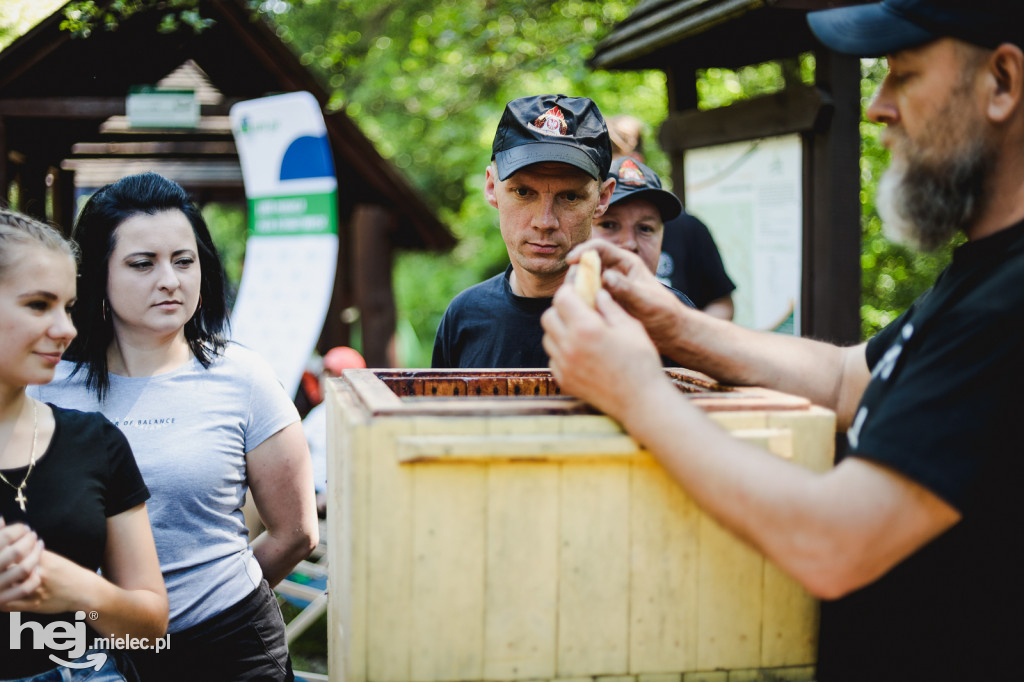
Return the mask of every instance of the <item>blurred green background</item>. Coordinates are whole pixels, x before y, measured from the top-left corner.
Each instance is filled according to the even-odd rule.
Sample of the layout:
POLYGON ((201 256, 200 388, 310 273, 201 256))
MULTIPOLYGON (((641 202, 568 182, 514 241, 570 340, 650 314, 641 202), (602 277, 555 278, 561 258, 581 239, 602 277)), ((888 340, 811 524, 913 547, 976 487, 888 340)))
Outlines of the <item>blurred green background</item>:
MULTIPOLYGON (((461 241, 449 254, 399 253, 395 265, 394 286, 398 312, 399 354, 404 366, 429 366, 433 334, 448 302, 457 292, 504 269, 508 258, 497 229, 497 213, 482 198, 483 176, 496 123, 507 101, 526 94, 553 92, 592 97, 606 115, 629 113, 645 121, 647 163, 665 177, 669 170, 667 158, 656 147, 656 132, 667 113, 666 80, 661 71, 619 72, 591 71, 585 64, 595 44, 632 11, 638 0, 528 2, 521 0, 271 0, 249 3, 276 26, 278 34, 320 78, 331 94, 330 108, 344 109, 385 157, 404 173, 461 241)), ((949 250, 922 255, 884 239, 874 203, 875 186, 888 158, 878 141, 878 126, 863 122, 861 167, 862 245, 861 335, 866 339, 902 312, 948 262, 949 250)), ((165 11, 165 30, 201 30, 206 20, 194 0, 117 0, 102 12, 91 2, 71 2, 66 9, 68 30, 81 35, 114 28, 122 15, 156 3, 165 11)), ((784 85, 783 64, 767 63, 738 70, 708 69, 699 73, 699 107, 712 108, 779 90, 784 85)), ((237 283, 244 253, 245 219, 237 207, 207 206, 206 214, 223 253, 230 277, 237 283)), ((0 5, 0 48, 62 5, 59 0, 4 0, 0 5)), ((862 97, 866 105, 885 72, 885 60, 863 60, 862 97)), ((814 83, 814 58, 805 54, 798 65, 801 80, 814 83)))

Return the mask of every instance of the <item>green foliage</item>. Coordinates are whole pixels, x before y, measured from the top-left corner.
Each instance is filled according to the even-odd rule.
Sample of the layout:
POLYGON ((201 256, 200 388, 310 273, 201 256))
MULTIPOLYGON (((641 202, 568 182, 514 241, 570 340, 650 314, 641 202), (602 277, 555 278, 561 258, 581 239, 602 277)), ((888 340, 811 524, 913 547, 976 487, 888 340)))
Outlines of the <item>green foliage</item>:
MULTIPOLYGON (((461 240, 449 254, 402 253, 396 261, 394 282, 404 360, 409 365, 428 365, 435 328, 449 300, 462 289, 504 269, 508 259, 497 228, 497 215, 482 196, 483 172, 489 160, 491 138, 505 102, 530 93, 555 92, 592 97, 606 114, 630 113, 644 121, 648 164, 666 176, 669 161, 657 148, 655 133, 667 112, 666 82, 663 72, 591 72, 585 64, 595 44, 632 11, 639 0, 524 2, 517 0, 251 0, 250 5, 275 22, 279 34, 331 91, 330 107, 346 110, 380 151, 412 181, 461 240)), ((866 339, 903 311, 932 281, 949 260, 948 250, 922 255, 885 239, 874 203, 874 188, 889 159, 878 139, 879 126, 864 121, 862 131, 862 333, 866 339)), ((698 74, 699 107, 706 110, 775 91, 792 82, 814 83, 814 56, 804 54, 800 59, 754 65, 737 70, 707 69, 698 74)), ((101 11, 93 1, 73 2, 65 9, 65 29, 83 36, 98 28, 115 29, 120 21, 143 8, 154 7, 164 12, 163 30, 200 30, 210 22, 199 14, 199 0, 117 0, 101 11)), ((242 218, 215 206, 208 217, 235 283, 239 278, 243 246, 231 244, 245 230, 242 218)), ((40 8, 45 3, 5 0, 0 6, 0 46, 32 25, 14 13, 40 8)), ((865 107, 885 72, 884 60, 863 60, 862 96, 865 107)))
POLYGON ((232 301, 240 283, 247 236, 247 227, 243 209, 239 205, 230 204, 208 203, 202 207, 202 212, 225 269, 231 291, 230 297, 232 301))
POLYGON ((630 113, 656 126, 667 113, 665 77, 661 72, 592 72, 585 64, 595 44, 632 10, 636 0, 613 0, 601 3, 565 0, 544 4, 507 0, 468 2, 452 0, 385 0, 370 3, 351 0, 308 0, 302 3, 273 2, 262 5, 278 26, 278 34, 300 54, 302 62, 319 74, 332 93, 330 107, 347 111, 384 156, 404 172, 461 240, 449 255, 403 253, 396 260, 394 282, 404 363, 415 366, 428 365, 435 329, 448 303, 460 290, 504 269, 509 259, 497 228, 497 212, 483 200, 482 186, 494 131, 506 101, 525 95, 552 92, 592 97, 606 114, 630 113))
POLYGON ((69 31, 74 37, 85 38, 98 29, 110 31, 116 30, 122 21, 142 10, 155 9, 163 12, 158 29, 162 33, 171 33, 187 27, 197 33, 212 25, 214 20, 202 17, 198 8, 200 0, 114 0, 108 4, 98 4, 93 0, 83 0, 69 3, 64 10, 65 19, 61 23, 61 29, 69 31))
POLYGON ((62 4, 62 0, 0 0, 0 50, 4 49, 12 41, 24 33, 41 20, 54 12, 62 4))
POLYGON ((744 67, 738 70, 711 68, 698 70, 696 87, 698 95, 698 109, 707 110, 730 105, 737 101, 765 95, 781 90, 788 84, 814 84, 815 59, 813 54, 807 53, 796 59, 768 62, 744 67))
MULTIPOLYGON (((405 254, 396 262, 395 287, 401 326, 413 340, 404 344, 410 365, 428 365, 430 343, 446 304, 460 290, 502 270, 507 262, 494 211, 483 199, 481 188, 494 127, 505 102, 525 94, 556 91, 593 97, 606 114, 632 113, 646 123, 648 163, 667 176, 668 162, 655 143, 654 133, 667 112, 665 79, 661 72, 590 72, 585 65, 594 44, 631 11, 634 1, 593 3, 565 0, 533 8, 514 0, 492 0, 482 3, 415 0, 377 2, 307 0, 300 4, 274 3, 280 36, 294 45, 304 62, 320 74, 332 89, 332 106, 346 109, 381 151, 421 189, 462 241, 449 255, 405 254)), ((862 333, 867 339, 904 310, 932 281, 948 260, 948 253, 920 254, 885 239, 874 204, 874 186, 889 159, 878 141, 878 125, 862 123, 863 226, 862 333)), ((738 70, 708 69, 698 72, 699 107, 706 110, 776 91, 791 82, 814 83, 814 55, 807 54, 793 60, 752 65, 738 70)), ((884 62, 866 59, 862 93, 865 105, 886 71, 884 62)))

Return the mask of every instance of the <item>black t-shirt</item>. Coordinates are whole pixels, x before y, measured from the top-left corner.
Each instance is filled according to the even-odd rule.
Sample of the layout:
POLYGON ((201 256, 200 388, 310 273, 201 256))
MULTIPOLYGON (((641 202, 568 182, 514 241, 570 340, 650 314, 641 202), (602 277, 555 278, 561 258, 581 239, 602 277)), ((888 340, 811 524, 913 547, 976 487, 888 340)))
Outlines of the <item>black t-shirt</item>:
POLYGON ((869 343, 867 357, 873 375, 849 432, 851 454, 884 464, 929 489, 960 512, 963 520, 872 584, 841 599, 823 604, 818 682, 938 680, 1024 680, 1018 649, 1024 630, 1020 615, 1024 600, 1019 558, 1023 544, 1018 536, 1024 517, 1019 491, 1024 475, 1024 447, 1020 438, 1021 388, 1024 384, 1024 223, 957 248, 952 262, 930 291, 869 343))
POLYGON ((736 287, 726 272, 718 249, 707 227, 700 220, 684 211, 681 215, 665 223, 661 254, 656 274, 661 280, 677 290, 683 292, 692 300, 696 307, 702 309, 712 302, 731 293, 736 287))
MULTIPOLYGON (((544 332, 540 322, 541 316, 551 303, 551 298, 532 298, 517 296, 512 292, 509 278, 512 271, 511 264, 505 272, 464 290, 453 299, 443 317, 436 334, 432 358, 432 368, 548 368, 549 359, 542 345, 544 332)), ((686 305, 693 306, 692 302, 678 291, 673 291, 686 305)))
MULTIPOLYGON (((0 484, 0 515, 9 524, 23 521, 42 538, 46 548, 94 571, 101 566, 107 539, 106 520, 143 502, 150 497, 129 445, 123 434, 100 414, 75 411, 52 406, 55 419, 55 430, 47 450, 39 456, 26 486, 26 511, 22 512, 11 487, 0 484)), ((50 614, 20 613, 21 641, 19 650, 10 648, 10 614, 0 611, 0 679, 27 677, 55 667, 50 653, 69 661, 68 651, 33 648, 34 634, 26 623, 33 621, 46 625, 58 621, 73 625, 77 623, 73 613, 50 614)), ((2 471, 4 476, 16 486, 23 480, 27 467, 2 471)), ((91 646, 95 632, 88 628, 86 646, 91 646)))

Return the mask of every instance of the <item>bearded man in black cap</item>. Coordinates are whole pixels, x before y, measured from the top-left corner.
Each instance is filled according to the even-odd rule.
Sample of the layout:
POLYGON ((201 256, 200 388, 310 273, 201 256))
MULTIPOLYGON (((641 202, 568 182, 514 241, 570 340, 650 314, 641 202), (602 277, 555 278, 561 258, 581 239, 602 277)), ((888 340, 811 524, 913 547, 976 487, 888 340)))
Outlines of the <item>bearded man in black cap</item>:
POLYGON ((542 321, 553 373, 562 387, 620 421, 702 507, 823 599, 817 682, 1012 680, 1024 678, 1017 648, 1023 636, 1024 583, 1018 570, 1024 509, 1018 498, 1024 463, 1019 426, 1024 368, 1024 14, 1022 3, 1003 0, 887 0, 810 13, 811 30, 830 48, 849 55, 888 57, 889 72, 867 112, 870 120, 886 126, 883 139, 893 158, 880 189, 879 205, 888 227, 928 248, 946 244, 959 231, 968 237, 930 291, 869 343, 845 349, 812 340, 751 331, 686 309, 664 293, 637 255, 595 241, 606 269, 595 312, 568 287, 561 288, 542 321), (826 474, 811 473, 730 437, 685 400, 663 374, 656 351, 729 383, 763 385, 805 396, 836 411, 839 427, 847 432, 851 452, 826 474))
POLYGON ((569 268, 565 258, 572 247, 590 238, 592 218, 605 212, 616 182, 606 178, 611 160, 611 148, 606 124, 596 104, 588 98, 546 95, 519 98, 508 103, 494 137, 491 162, 486 171, 484 193, 489 203, 497 209, 500 229, 511 263, 504 273, 463 291, 451 302, 438 328, 431 362, 435 368, 530 368, 547 366, 547 357, 542 348, 540 318, 569 268))

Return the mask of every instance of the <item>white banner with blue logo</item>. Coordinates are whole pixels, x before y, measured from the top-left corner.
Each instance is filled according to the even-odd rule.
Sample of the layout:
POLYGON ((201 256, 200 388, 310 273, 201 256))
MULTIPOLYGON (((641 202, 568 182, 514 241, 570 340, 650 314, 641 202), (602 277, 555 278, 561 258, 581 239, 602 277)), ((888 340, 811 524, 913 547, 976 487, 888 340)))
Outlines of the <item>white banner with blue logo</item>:
POLYGON ((271 364, 288 393, 294 395, 309 358, 320 335, 334 286, 338 255, 337 183, 325 124, 318 102, 309 92, 296 92, 237 103, 230 110, 231 125, 240 161, 248 204, 249 228, 241 283, 231 317, 232 338, 262 354, 271 364))

